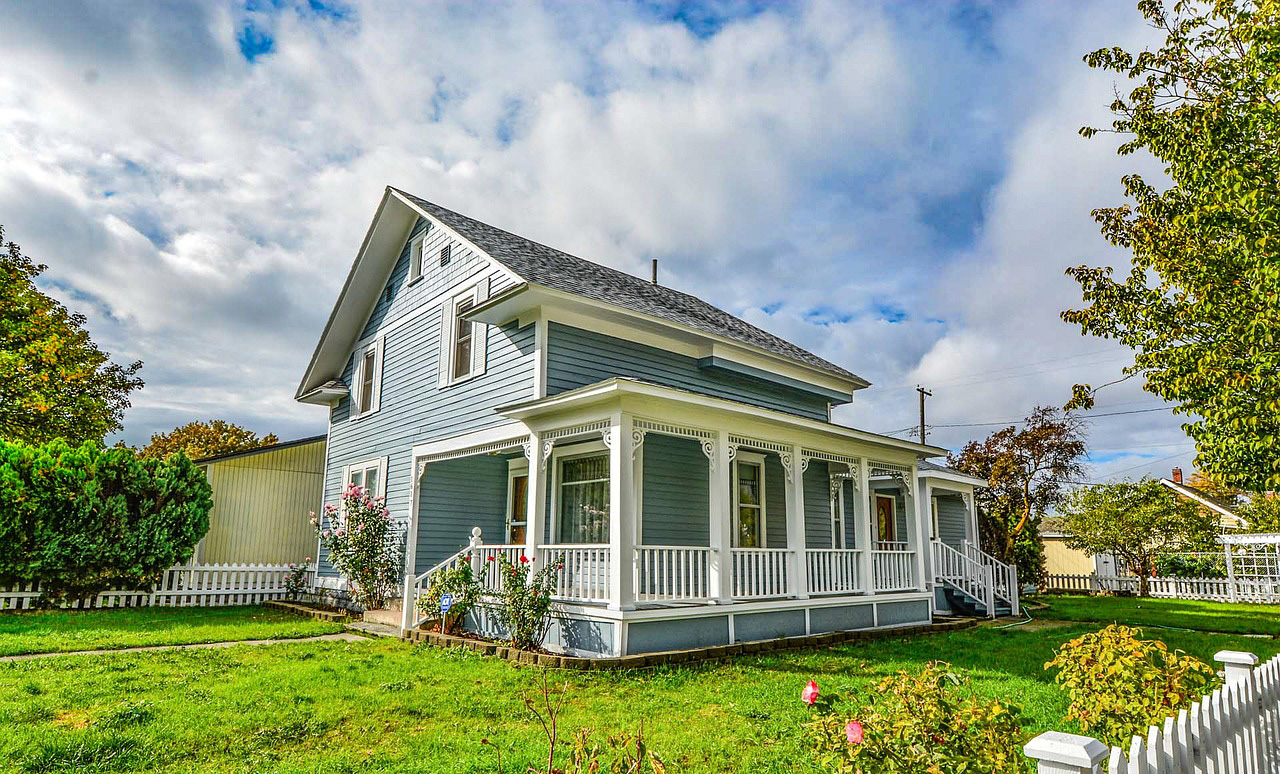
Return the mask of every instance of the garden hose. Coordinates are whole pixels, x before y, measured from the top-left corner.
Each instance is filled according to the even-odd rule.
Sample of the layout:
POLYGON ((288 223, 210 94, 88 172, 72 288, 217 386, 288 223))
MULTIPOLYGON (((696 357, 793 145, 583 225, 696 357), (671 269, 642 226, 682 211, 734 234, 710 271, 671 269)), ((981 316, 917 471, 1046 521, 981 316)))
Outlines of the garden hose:
POLYGON ((1026 616, 1025 620, 1017 621, 1009 624, 998 626, 993 628, 1001 630, 1023 625, 1027 624, 1033 620, 1030 614, 1024 608, 1020 610, 1022 615, 1026 616))

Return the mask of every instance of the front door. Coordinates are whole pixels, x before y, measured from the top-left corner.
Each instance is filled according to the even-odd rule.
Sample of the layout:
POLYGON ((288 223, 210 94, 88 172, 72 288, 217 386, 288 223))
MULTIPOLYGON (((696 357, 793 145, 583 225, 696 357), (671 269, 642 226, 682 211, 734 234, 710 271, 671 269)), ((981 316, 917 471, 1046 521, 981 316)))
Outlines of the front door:
POLYGON ((875 504, 877 535, 876 539, 880 542, 893 542, 897 541, 896 530, 895 498, 887 495, 875 495, 875 504))

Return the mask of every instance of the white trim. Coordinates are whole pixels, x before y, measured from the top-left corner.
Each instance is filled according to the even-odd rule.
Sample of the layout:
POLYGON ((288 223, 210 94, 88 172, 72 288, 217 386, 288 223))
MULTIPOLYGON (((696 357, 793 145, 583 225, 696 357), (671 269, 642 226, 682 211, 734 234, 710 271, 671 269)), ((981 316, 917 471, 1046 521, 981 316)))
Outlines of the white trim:
POLYGON ((831 523, 831 548, 836 549, 842 549, 847 547, 847 519, 844 494, 846 477, 837 477, 832 479, 838 483, 834 496, 830 497, 831 523))
MULTIPOLYGON (((351 484, 351 475, 354 470, 364 473, 373 468, 377 469, 376 477, 377 487, 374 496, 387 496, 386 488, 388 461, 388 456, 383 456, 364 461, 349 463, 343 469, 342 492, 351 484)), ((367 491, 367 475, 362 485, 367 491)))
POLYGON ((486 260, 493 268, 506 276, 514 283, 520 283, 524 280, 488 254, 458 232, 423 209, 418 206, 400 192, 388 186, 387 193, 463 245, 467 247, 486 260))
POLYGON ((535 342, 533 388, 533 398, 538 399, 546 397, 547 391, 549 330, 547 320, 541 316, 535 323, 535 342))
POLYGON ((961 473, 956 472, 919 469, 919 478, 924 479, 934 479, 953 483, 964 484, 985 488, 989 487, 989 483, 987 480, 961 473))
POLYGON ((938 506, 939 506, 937 494, 933 494, 932 490, 929 498, 931 513, 931 530, 930 539, 941 539, 940 532, 939 511, 938 506))
MULTIPOLYGON (((550 524, 549 534, 544 537, 547 545, 560 543, 559 533, 560 521, 559 509, 561 474, 559 464, 562 460, 591 456, 604 456, 609 460, 609 449, 603 441, 588 441, 554 446, 550 459, 550 470, 549 483, 551 488, 550 505, 550 524)), ((610 458, 609 479, 611 482, 616 473, 610 458)), ((607 542, 594 545, 608 546, 607 542)))
POLYGON ((509 422, 498 426, 470 432, 437 440, 416 444, 412 448, 413 457, 429 457, 444 453, 507 441, 517 442, 529 434, 528 428, 521 422, 509 422))
POLYGON ((757 467, 759 474, 759 523, 758 527, 759 543, 755 548, 768 548, 766 477, 765 457, 761 454, 739 450, 735 455, 732 462, 732 473, 730 481, 732 496, 731 527, 730 534, 731 548, 740 548, 739 509, 742 507, 738 482, 738 471, 741 463, 757 467))
POLYGON ((470 300, 473 308, 481 303, 488 293, 489 277, 484 275, 473 285, 456 292, 442 305, 439 360, 439 387, 446 388, 470 380, 485 373, 487 362, 487 342, 489 325, 468 319, 470 327, 470 362, 468 371, 460 376, 456 374, 455 358, 457 345, 455 338, 458 319, 458 305, 470 300))

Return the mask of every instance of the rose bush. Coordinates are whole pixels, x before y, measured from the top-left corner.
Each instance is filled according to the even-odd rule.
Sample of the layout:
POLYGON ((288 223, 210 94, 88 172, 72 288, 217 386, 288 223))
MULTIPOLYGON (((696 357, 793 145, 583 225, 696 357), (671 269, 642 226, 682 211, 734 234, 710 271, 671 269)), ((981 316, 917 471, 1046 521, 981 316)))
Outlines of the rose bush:
POLYGON ((559 571, 563 566, 560 557, 553 557, 548 564, 535 570, 536 559, 522 555, 514 563, 505 556, 491 557, 489 561, 497 563, 501 586, 494 612, 495 621, 507 631, 509 640, 514 647, 527 650, 540 649, 550 624, 552 608, 552 597, 559 571))
POLYGON ((302 593, 309 591, 311 586, 309 577, 311 557, 307 557, 302 564, 291 563, 287 564, 288 570, 284 583, 287 595, 291 599, 298 599, 302 593))
POLYGON ((323 521, 312 512, 312 524, 318 531, 321 544, 327 551, 330 563, 346 577, 356 603, 367 609, 381 608, 398 588, 404 566, 405 539, 403 531, 391 518, 383 497, 371 497, 363 487, 352 485, 343 492, 341 506, 325 505, 323 521))
MULTIPOLYGON (((957 771, 972 774, 1021 774, 1026 771, 1021 749, 1025 721, 1017 707, 998 700, 985 699, 961 690, 968 681, 943 662, 930 662, 918 675, 902 672, 876 683, 867 702, 859 704, 846 698, 834 701, 831 709, 806 726, 820 762, 833 771, 843 774, 950 774, 957 771)), ((819 688, 812 680, 800 697, 810 707, 818 702, 819 688)))

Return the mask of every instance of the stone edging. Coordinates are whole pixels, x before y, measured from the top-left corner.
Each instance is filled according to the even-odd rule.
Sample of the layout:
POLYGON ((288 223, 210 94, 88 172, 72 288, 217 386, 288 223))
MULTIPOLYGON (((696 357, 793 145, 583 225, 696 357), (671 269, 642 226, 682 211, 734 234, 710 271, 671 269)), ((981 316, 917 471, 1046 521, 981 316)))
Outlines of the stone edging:
POLYGON ((264 605, 300 615, 327 622, 340 623, 347 622, 350 618, 349 613, 326 611, 309 607, 305 605, 279 600, 270 600, 263 603, 264 605))
POLYGON ((895 637, 956 631, 976 627, 976 621, 967 620, 892 628, 844 631, 760 641, 743 642, 727 645, 617 657, 591 658, 525 651, 492 642, 414 629, 404 634, 402 640, 439 647, 459 647, 523 664, 554 668, 585 670, 627 669, 723 660, 733 656, 816 647, 826 647, 843 643, 886 639, 895 637))

